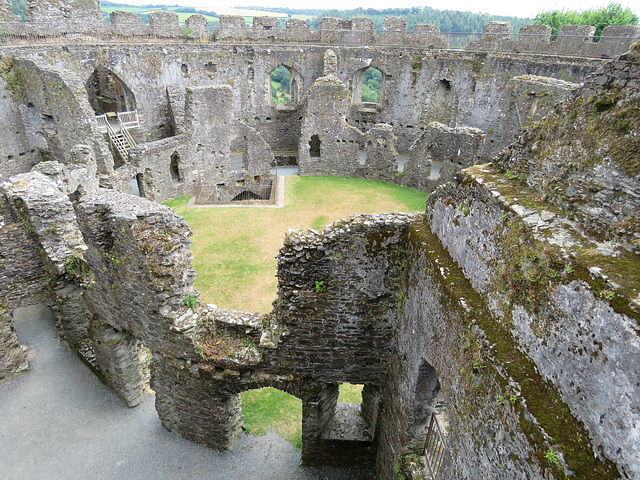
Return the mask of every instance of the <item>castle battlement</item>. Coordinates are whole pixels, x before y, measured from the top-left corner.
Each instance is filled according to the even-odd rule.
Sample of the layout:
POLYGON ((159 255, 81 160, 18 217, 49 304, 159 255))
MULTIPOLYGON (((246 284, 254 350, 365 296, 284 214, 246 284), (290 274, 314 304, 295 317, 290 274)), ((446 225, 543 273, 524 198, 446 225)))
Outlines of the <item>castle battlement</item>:
POLYGON ((255 17, 251 26, 240 16, 221 15, 219 28, 210 33, 205 16, 197 14, 188 17, 184 24, 180 23, 177 13, 160 11, 149 13, 149 25, 142 25, 141 19, 130 12, 116 10, 110 14, 111 24, 105 24, 98 2, 86 2, 64 9, 57 3, 45 0, 27 2, 27 22, 21 22, 6 8, 1 9, 0 20, 0 44, 79 43, 163 42, 206 43, 282 43, 357 46, 398 46, 416 48, 443 49, 453 48, 474 51, 545 54, 605 58, 611 58, 627 51, 631 45, 640 39, 640 26, 612 26, 605 28, 601 37, 594 37, 595 28, 590 26, 568 25, 562 27, 556 38, 552 39, 550 27, 542 25, 525 25, 515 35, 509 22, 491 22, 484 27, 482 34, 440 32, 436 25, 417 24, 412 33, 408 33, 406 21, 400 17, 387 17, 383 23, 382 32, 376 33, 372 19, 360 17, 345 19, 326 17, 320 20, 318 28, 314 31, 306 21, 288 18, 285 28, 279 28, 277 18, 267 16, 255 17))

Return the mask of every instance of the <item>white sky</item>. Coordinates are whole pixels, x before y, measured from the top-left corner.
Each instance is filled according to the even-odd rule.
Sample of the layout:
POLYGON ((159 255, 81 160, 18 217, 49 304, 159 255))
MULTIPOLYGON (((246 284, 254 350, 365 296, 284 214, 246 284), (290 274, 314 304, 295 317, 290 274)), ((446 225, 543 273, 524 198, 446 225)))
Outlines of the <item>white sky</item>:
POLYGON ((612 2, 621 4, 625 8, 630 8, 636 15, 640 15, 640 2, 636 0, 540 0, 534 1, 510 0, 450 0, 446 1, 422 0, 324 0, 320 2, 311 2, 300 0, 111 0, 135 5, 150 4, 162 4, 192 6, 198 9, 216 11, 216 7, 246 6, 263 6, 320 9, 338 9, 345 10, 359 7, 380 9, 389 8, 403 8, 417 6, 427 6, 438 9, 469 11, 476 13, 486 13, 498 15, 526 17, 532 18, 538 13, 551 10, 573 10, 580 11, 604 7, 612 2))

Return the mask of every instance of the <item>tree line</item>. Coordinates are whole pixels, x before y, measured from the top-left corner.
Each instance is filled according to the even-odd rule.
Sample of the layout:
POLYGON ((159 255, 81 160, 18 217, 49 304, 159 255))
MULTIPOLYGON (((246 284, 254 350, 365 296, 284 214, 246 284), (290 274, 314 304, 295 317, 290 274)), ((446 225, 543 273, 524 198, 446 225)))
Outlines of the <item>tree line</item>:
POLYGON ((590 25, 596 27, 595 36, 599 37, 605 27, 612 25, 638 25, 638 16, 632 12, 629 8, 623 9, 621 5, 616 3, 610 3, 607 7, 596 9, 587 10, 582 12, 570 11, 560 11, 558 10, 540 13, 533 20, 534 24, 551 26, 553 36, 557 35, 560 27, 564 25, 590 25))

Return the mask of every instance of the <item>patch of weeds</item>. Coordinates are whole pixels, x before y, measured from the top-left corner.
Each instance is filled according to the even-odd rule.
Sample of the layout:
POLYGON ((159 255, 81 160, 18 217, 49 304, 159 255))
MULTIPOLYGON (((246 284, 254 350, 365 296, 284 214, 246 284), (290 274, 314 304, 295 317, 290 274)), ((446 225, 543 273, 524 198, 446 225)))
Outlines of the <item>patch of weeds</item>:
POLYGON ((604 290, 600 292, 600 296, 601 298, 609 300, 613 300, 615 297, 615 292, 611 290, 604 290))
POLYGON ((509 169, 508 171, 507 169, 506 175, 508 179, 519 179, 519 175, 516 173, 511 169, 509 169))
POLYGON ((473 369, 475 373, 479 373, 481 374, 482 372, 486 367, 482 359, 478 357, 479 358, 474 359, 473 364, 473 369))
POLYGON ((91 275, 90 267, 86 261, 82 257, 71 255, 65 262, 64 268, 66 273, 73 278, 80 282, 88 279, 91 275))
POLYGON ((326 293, 328 288, 325 284, 324 281, 315 281, 315 292, 321 294, 326 293))
POLYGON ((189 308, 193 308, 199 303, 199 299, 198 298, 195 294, 191 293, 189 293, 184 297, 183 301, 185 305, 189 308))

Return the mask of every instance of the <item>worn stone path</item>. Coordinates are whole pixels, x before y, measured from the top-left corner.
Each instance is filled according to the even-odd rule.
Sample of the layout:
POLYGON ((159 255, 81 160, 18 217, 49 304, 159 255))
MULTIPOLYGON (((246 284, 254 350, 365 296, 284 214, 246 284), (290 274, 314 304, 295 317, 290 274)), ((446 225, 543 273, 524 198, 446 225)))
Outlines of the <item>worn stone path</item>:
POLYGON ((154 408, 154 398, 151 394, 136 408, 128 409, 106 388, 78 358, 55 338, 54 321, 49 310, 39 307, 30 307, 17 310, 15 321, 19 341, 31 346, 30 356, 31 372, 0 385, 0 478, 8 480, 79 479, 175 480, 181 479, 248 480, 310 480, 315 479, 338 480, 361 480, 374 478, 371 472, 336 469, 318 469, 300 466, 300 452, 273 432, 261 437, 241 435, 231 452, 221 453, 199 446, 165 430, 161 425, 154 408))

